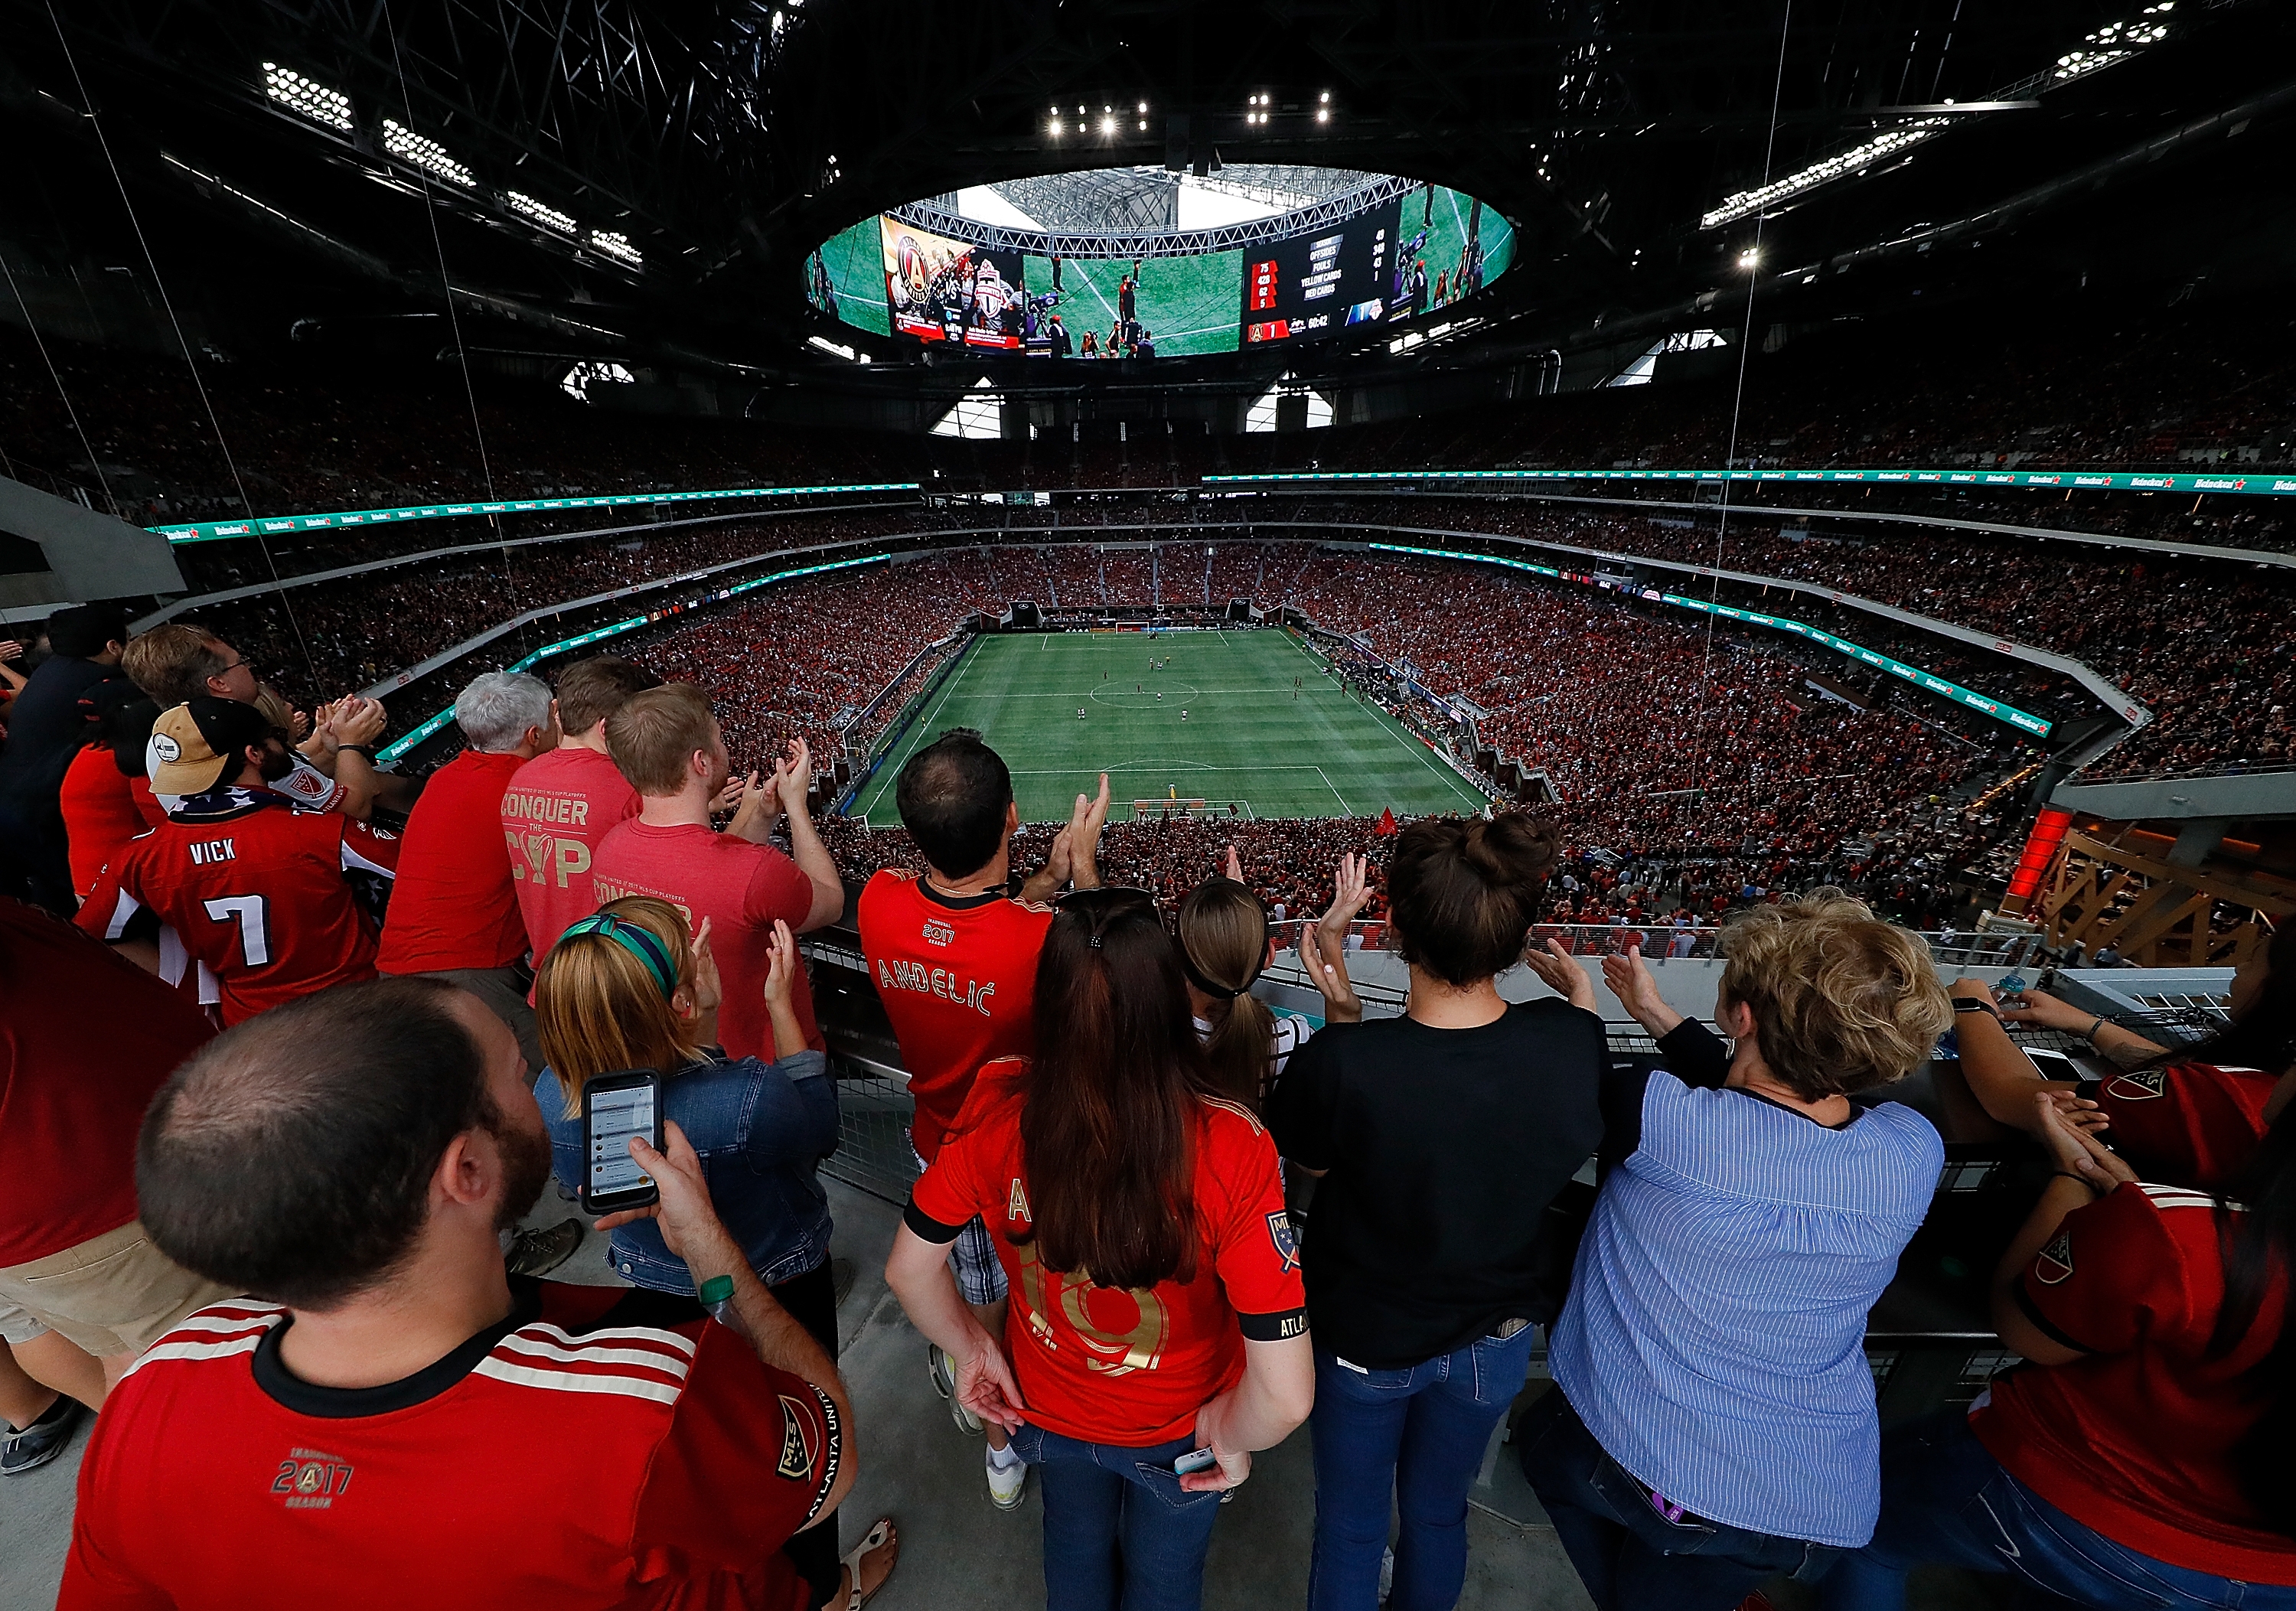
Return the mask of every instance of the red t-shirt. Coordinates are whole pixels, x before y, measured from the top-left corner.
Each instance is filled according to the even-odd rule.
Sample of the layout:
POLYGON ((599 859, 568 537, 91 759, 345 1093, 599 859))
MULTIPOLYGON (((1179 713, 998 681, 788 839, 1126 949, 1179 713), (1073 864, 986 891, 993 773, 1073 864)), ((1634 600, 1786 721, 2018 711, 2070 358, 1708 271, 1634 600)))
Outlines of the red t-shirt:
MULTIPOLYGON (((610 831, 598 848, 593 872, 594 892, 600 904, 631 895, 655 896, 677 907, 695 933, 705 917, 712 922, 710 944, 721 974, 720 1043, 730 1056, 775 1060, 772 1032, 763 997, 773 924, 777 917, 799 930, 810 912, 814 885, 790 857, 775 849, 698 825, 655 826, 633 818, 610 831)), ((826 1049, 816 1023, 808 982, 801 965, 792 990, 792 1006, 808 1047, 826 1049)))
POLYGON ((2263 1108, 2276 1083, 2276 1076, 2256 1069, 2184 1064, 2116 1074, 2102 1081, 2095 1098, 2111 1121, 2109 1137, 2144 1178, 2208 1190, 2220 1189, 2249 1160, 2267 1129, 2263 1108))
POLYGON ((857 918, 863 951, 900 1047, 916 1109, 911 1135, 918 1155, 930 1165, 969 1093, 976 1070, 995 1058, 1033 1055, 1033 993, 1039 953, 1054 915, 1052 908, 1007 898, 999 891, 967 899, 937 895, 914 873, 885 869, 872 876, 857 901, 857 918))
POLYGON ((1200 1244, 1194 1279, 1131 1290, 1098 1287, 1086 1277, 1044 1269, 1033 1241, 1016 1245, 1012 1237, 1031 1228, 1019 1121, 1026 1060, 1008 1057, 982 1067, 964 1108, 914 1191, 906 1222, 926 1239, 946 1244, 975 1215, 983 1216, 1013 1295, 1004 1336, 1030 1423, 1084 1441, 1141 1448, 1188 1435, 1199 1408, 1241 1378, 1245 1339, 1275 1341, 1306 1333, 1304 1295, 1274 1142, 1248 1109, 1209 1097, 1201 1104, 1193 1188, 1200 1244))
POLYGON ((0 897, 0 994, 8 1004, 0 1015, 0 1136, 7 1139, 7 1163, 0 1170, 0 1268, 45 1258, 122 1226, 137 1216, 134 1171, 140 1122, 150 1099, 175 1067, 215 1032, 202 1012, 149 974, 47 914, 0 897))
POLYGON ((435 1606, 573 1611, 674 1607, 685 1611, 800 1611, 809 1596, 779 1548, 824 1505, 845 1452, 835 1404, 800 1377, 764 1366, 736 1332, 706 1320, 669 1328, 619 1323, 611 1306, 633 1295, 614 1288, 518 1283, 514 1314, 414 1377, 366 1391, 316 1389, 289 1375, 276 1356, 284 1311, 248 1299, 204 1309, 146 1352, 107 1402, 81 1467, 72 1544, 58 1605, 66 1611, 234 1611, 251 1606, 386 1611, 435 1606))
POLYGON ((129 778, 119 772, 111 749, 91 744, 74 754, 62 780, 60 804, 66 827, 70 871, 75 891, 88 891, 106 863, 128 840, 166 819, 144 778, 129 778))
POLYGON ((641 797, 607 755, 586 748, 561 748, 536 757, 515 771, 500 801, 500 826, 508 842, 516 896, 537 968, 566 927, 603 904, 593 890, 592 867, 598 846, 611 828, 639 813, 641 797))
POLYGON ((188 798, 166 824, 137 837, 104 868, 77 916, 80 928, 102 940, 119 940, 138 911, 148 907, 220 984, 219 1011, 226 1026, 334 984, 373 977, 376 946, 374 929, 344 876, 354 870, 389 877, 400 845, 396 836, 331 811, 305 810, 268 789, 233 787, 188 798))
POLYGON ((499 810, 510 777, 526 763, 519 756, 464 750, 430 777, 408 818, 401 845, 398 868, 375 965, 381 972, 397 974, 461 969, 490 969, 513 966, 527 951, 527 936, 515 896, 512 869, 502 842, 499 810))
POLYGON ((2260 1406, 2247 1375, 2270 1355, 2288 1311, 2286 1278, 2276 1274, 2257 1319, 2229 1353, 2213 1357, 2209 1347, 2226 1286, 2212 1197, 2182 1187, 2128 1184, 2071 1214, 2021 1278, 2016 1297, 2038 1327, 2085 1356, 2064 1366, 2024 1368, 1995 1383, 1988 1403, 1972 1413, 1972 1431, 2007 1471, 2069 1516, 2130 1549, 2195 1571, 2271 1584, 2296 1585, 2296 1541, 2264 1527, 2240 1493, 2228 1453, 2253 1424, 2260 1406))

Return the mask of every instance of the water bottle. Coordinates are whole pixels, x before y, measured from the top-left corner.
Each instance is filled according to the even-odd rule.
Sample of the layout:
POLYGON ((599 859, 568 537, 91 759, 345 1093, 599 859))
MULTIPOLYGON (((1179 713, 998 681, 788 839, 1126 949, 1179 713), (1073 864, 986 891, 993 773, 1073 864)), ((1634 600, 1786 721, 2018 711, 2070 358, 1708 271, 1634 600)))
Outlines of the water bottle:
POLYGON ((734 1283, 731 1276, 720 1274, 708 1278, 701 1283, 698 1295, 701 1303, 716 1320, 749 1340, 750 1333, 734 1302, 734 1283))

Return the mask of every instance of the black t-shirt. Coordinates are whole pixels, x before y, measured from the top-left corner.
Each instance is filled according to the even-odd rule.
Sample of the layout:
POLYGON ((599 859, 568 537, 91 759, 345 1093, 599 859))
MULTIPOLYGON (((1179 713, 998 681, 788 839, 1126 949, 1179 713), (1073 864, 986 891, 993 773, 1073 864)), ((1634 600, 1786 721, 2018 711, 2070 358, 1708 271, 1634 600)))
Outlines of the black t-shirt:
POLYGON ((76 657, 55 655, 32 671, 10 711, 7 742, 0 751, 0 794, 28 798, 53 795, 84 735, 84 722, 78 707, 80 697, 95 685, 123 675, 116 670, 76 657))
POLYGON ((1308 1169, 1328 1171, 1317 1186, 1303 1261, 1310 1322, 1317 1346, 1365 1367, 1399 1369, 1459 1349, 1508 1319, 1543 1314, 1537 1245, 1547 1205, 1595 1150, 1603 1132, 1597 1092, 1605 1064, 1605 1032, 1595 1015, 1549 999, 1511 1007, 1502 1018, 1473 1030, 1436 1030, 1405 1017, 1327 1027, 1293 1056, 1267 1103, 1267 1118, 1282 1155, 1308 1169))

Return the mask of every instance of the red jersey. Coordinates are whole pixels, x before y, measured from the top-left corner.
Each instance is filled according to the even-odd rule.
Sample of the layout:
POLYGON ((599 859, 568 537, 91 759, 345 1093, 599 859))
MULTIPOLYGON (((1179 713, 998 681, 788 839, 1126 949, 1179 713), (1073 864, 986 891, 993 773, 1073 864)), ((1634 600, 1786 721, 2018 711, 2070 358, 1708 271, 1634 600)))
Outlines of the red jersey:
POLYGON ((122 938, 137 913, 148 907, 220 984, 219 1008, 226 1026, 336 984, 375 976, 376 936, 345 876, 353 870, 390 877, 400 845, 396 836, 334 812, 306 810, 267 789, 232 786, 186 798, 166 824, 135 838, 101 874, 76 919, 85 931, 105 941, 122 938))
POLYGON ((1234 1384, 1242 1374, 1244 1339, 1275 1341, 1306 1334, 1307 1321, 1297 1244, 1287 1215, 1275 1145, 1257 1119, 1241 1106, 1208 1097, 1201 1104, 1193 1188, 1200 1242, 1194 1279, 1131 1290, 1096 1286, 1084 1275, 1046 1270, 1033 1241, 1014 1242, 1032 1230, 1019 1122, 1025 1060, 1008 1057, 982 1067, 962 1114, 914 1190, 905 1221, 925 1239, 946 1244, 976 1215, 982 1216, 1008 1277, 1012 1297, 1004 1338, 1030 1423, 1079 1440, 1140 1448, 1188 1435, 1200 1407, 1234 1384))
POLYGON ((60 804, 67 832, 69 867, 75 892, 88 891, 105 864, 128 840, 166 819, 144 778, 130 778, 120 773, 110 748, 90 744, 74 754, 62 779, 60 804))
POLYGON ((2249 1160, 2267 1127, 2263 1113, 2277 1077, 2256 1069, 2182 1064, 2115 1074, 2101 1082, 2095 1098, 2111 1121, 2109 1137, 2145 1178, 2208 1190, 2220 1189, 2249 1160))
POLYGON ((975 1072, 992 1059, 1033 1055, 1033 993, 1039 955, 1054 909, 993 892, 967 898, 937 894, 914 873, 885 869, 870 878, 857 904, 857 923, 867 966, 898 1039, 916 1110, 911 1136, 918 1155, 930 1164, 969 1094, 975 1072))
POLYGON ((0 897, 0 974, 8 1007, 0 1015, 0 1135, 8 1138, 9 1164, 0 1171, 0 1268, 47 1257, 125 1225, 136 1217, 135 1161, 142 1114, 172 1070, 215 1032, 204 1014, 148 973, 44 912, 0 897))
POLYGON ((832 1401, 798 1377, 764 1366, 736 1332, 706 1320, 669 1327, 619 1323, 614 1304, 646 1296, 620 1289, 514 1281, 514 1313, 419 1374, 381 1388, 314 1388, 286 1371, 278 1345, 292 1317, 249 1299, 204 1309, 145 1352, 115 1392, 86 1451, 60 1605, 66 1611, 236 1611, 245 1607, 325 1606, 332 1611, 398 1611, 418 1606, 573 1611, 674 1607, 696 1611, 799 1611, 808 1594, 779 1548, 824 1505, 843 1459, 843 1427, 832 1401))
POLYGON ((570 747, 543 753, 517 769, 500 801, 500 826, 508 842, 516 896, 537 968, 566 927, 603 904, 593 890, 592 866, 598 846, 611 828, 639 813, 641 798, 608 756, 588 748, 570 747))
POLYGON ((2185 1188, 2129 1184, 2071 1214, 2021 1278, 2016 1298, 2039 1329, 2085 1356, 2067 1365, 2018 1369, 1994 1384, 1989 1401, 1972 1413, 1972 1431, 2008 1472, 2068 1515, 2130 1549, 2196 1571, 2269 1584, 2296 1585, 2296 1541, 2270 1530, 2252 1512, 2234 1479, 2229 1452, 2253 1424, 2260 1406, 2248 1375, 2269 1357, 2288 1312, 2286 1278, 2277 1273, 2256 1320, 2229 1352, 2213 1356, 2209 1347, 2225 1289, 2214 1199, 2185 1188))
MULTIPOLYGON (((777 917, 800 929, 809 913, 814 892, 812 882, 783 851, 698 825, 654 826, 634 818, 611 830, 599 846, 593 874, 594 892, 600 904, 628 895, 655 896, 677 907, 695 933, 705 917, 712 923, 711 947, 721 974, 720 1042, 730 1056, 775 1060, 772 1032, 763 997, 773 924, 777 917)), ((816 1025, 808 982, 801 965, 792 990, 792 1006, 809 1048, 826 1049, 816 1025)))
POLYGON ((375 966, 382 972, 396 974, 461 969, 493 969, 516 965, 527 952, 527 937, 515 896, 512 868, 500 838, 499 810, 511 777, 525 764, 519 756, 464 750, 430 777, 408 818, 401 842, 398 867, 375 966))

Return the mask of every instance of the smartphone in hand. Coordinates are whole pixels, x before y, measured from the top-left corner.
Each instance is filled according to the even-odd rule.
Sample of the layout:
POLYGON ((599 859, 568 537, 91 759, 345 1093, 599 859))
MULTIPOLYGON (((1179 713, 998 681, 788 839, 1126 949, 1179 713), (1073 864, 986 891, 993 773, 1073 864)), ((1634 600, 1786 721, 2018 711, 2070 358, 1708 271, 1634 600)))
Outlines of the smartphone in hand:
POLYGON ((1175 1459, 1172 1468, 1176 1475, 1184 1476, 1213 1468, 1218 1462, 1215 1451, 1208 1446, 1185 1452, 1175 1459))
POLYGON ((580 1200, 586 1212, 603 1214, 651 1205, 659 1200, 658 1188, 629 1152, 630 1138, 642 1135, 658 1151, 663 1145, 660 1105, 661 1075, 652 1069, 634 1069, 599 1074, 586 1083, 583 1092, 583 1173, 580 1200))

